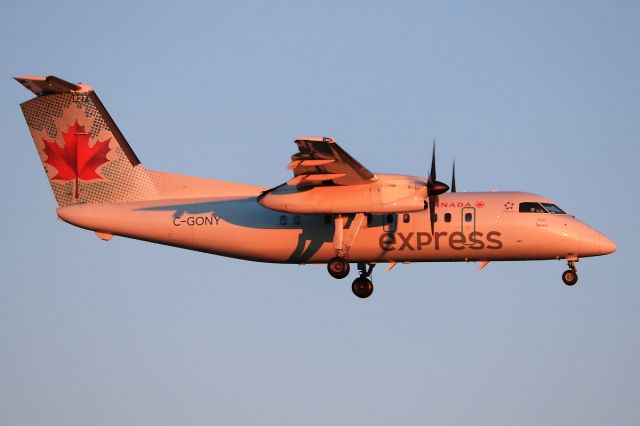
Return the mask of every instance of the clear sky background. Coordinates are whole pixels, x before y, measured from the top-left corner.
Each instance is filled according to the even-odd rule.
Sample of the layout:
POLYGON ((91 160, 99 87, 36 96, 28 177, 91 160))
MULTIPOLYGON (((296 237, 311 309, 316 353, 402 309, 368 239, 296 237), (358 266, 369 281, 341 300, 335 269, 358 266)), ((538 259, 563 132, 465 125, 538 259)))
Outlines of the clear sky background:
POLYGON ((640 288, 638 279, 640 111, 640 5, 637 1, 373 2, 134 2, 4 1, 0 3, 0 125, 2 136, 0 183, 0 425, 426 425, 640 425, 640 288), (297 135, 330 135, 372 171, 427 175, 432 139, 437 138, 439 178, 449 183, 451 161, 456 157, 458 190, 523 190, 542 194, 615 240, 619 250, 611 256, 581 260, 579 285, 569 289, 560 281, 565 261, 492 263, 482 271, 467 263, 399 265, 388 273, 380 266, 374 273, 376 289, 370 300, 355 299, 348 280, 333 280, 323 267, 251 263, 119 238, 106 242, 56 219, 54 200, 18 105, 32 95, 11 79, 12 75, 51 75, 92 85, 147 168, 274 186, 289 178, 286 168, 297 135))

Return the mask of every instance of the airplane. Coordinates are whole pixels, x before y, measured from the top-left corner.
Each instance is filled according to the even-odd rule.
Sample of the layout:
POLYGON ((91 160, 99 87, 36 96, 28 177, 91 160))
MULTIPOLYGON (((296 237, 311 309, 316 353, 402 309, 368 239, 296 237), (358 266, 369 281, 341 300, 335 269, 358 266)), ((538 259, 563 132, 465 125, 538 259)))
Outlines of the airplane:
POLYGON ((578 280, 576 264, 580 258, 610 254, 616 250, 616 244, 601 233, 567 213, 546 197, 524 192, 456 192, 454 162, 451 187, 436 179, 435 143, 428 177, 372 173, 329 137, 303 137, 295 140, 297 148, 288 166, 294 177, 272 188, 145 169, 91 86, 82 83, 74 84, 53 76, 26 76, 14 78, 37 96, 20 105, 58 205, 57 216, 67 223, 92 231, 103 240, 111 240, 114 235, 245 260, 289 264, 326 264, 329 274, 338 280, 348 277, 351 262, 357 265, 358 275, 352 283, 352 291, 358 298, 367 298, 373 293, 372 270, 381 262, 390 269, 399 263, 428 262, 481 262, 480 270, 491 261, 566 260, 569 268, 561 275, 565 285, 573 286, 578 280))

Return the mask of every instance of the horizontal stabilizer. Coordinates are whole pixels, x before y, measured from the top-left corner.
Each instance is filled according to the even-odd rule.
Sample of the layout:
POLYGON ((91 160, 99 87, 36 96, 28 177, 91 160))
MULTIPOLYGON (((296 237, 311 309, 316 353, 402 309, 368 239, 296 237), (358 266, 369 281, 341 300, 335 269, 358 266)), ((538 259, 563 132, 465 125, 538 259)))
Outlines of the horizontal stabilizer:
POLYGON ((38 96, 62 93, 70 93, 75 92, 80 93, 92 90, 91 87, 84 85, 79 85, 71 83, 54 76, 49 76, 45 77, 41 76, 24 76, 20 77, 15 77, 16 80, 29 90, 38 96))

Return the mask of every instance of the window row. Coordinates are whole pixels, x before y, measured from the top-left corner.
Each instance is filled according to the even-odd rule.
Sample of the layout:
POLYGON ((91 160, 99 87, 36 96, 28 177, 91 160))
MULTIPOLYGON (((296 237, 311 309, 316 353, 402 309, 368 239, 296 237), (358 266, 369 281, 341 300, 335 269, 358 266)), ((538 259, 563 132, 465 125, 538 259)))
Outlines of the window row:
MULTIPOLYGON (((385 215, 384 216, 384 224, 390 224, 394 223, 397 214, 390 213, 385 215)), ((281 226, 286 226, 289 222, 288 215, 281 215, 279 221, 281 226)), ((293 215, 292 225, 301 225, 301 215, 293 215)), ((410 223, 411 219, 411 216, 408 212, 401 215, 403 223, 410 223)), ((464 214, 464 220, 467 222, 473 222, 473 215, 470 211, 464 214)), ((323 220, 325 224, 331 224, 333 221, 333 215, 324 215, 323 220)), ((367 222, 369 226, 375 225, 374 219, 375 215, 367 214, 367 222)), ((452 213, 444 213, 444 222, 448 223, 452 221, 452 213)), ((435 214, 434 221, 438 222, 438 214, 435 214)))
MULTIPOLYGON (((280 218, 280 225, 284 226, 288 224, 288 219, 287 215, 281 215, 280 218)), ((293 218, 293 225, 300 225, 301 223, 301 216, 299 215, 294 215, 293 218)))

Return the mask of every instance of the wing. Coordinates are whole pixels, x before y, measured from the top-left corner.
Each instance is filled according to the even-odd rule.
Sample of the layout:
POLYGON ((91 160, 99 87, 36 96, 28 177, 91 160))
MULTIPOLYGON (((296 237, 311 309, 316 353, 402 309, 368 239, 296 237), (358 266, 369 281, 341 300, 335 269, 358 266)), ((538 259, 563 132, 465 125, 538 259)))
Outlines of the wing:
POLYGON ((298 185, 302 184, 313 185, 321 185, 329 183, 336 185, 355 185, 369 183, 376 180, 376 176, 347 153, 331 138, 317 137, 296 139, 299 152, 292 155, 291 162, 287 167, 294 172, 294 178, 288 181, 288 185, 298 185))

